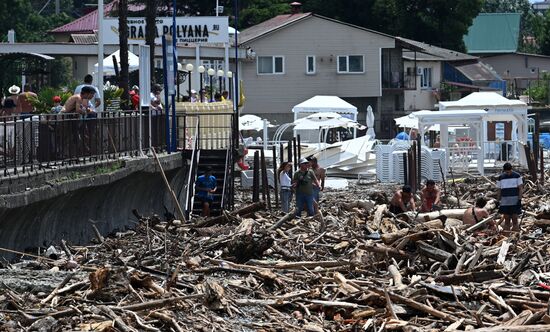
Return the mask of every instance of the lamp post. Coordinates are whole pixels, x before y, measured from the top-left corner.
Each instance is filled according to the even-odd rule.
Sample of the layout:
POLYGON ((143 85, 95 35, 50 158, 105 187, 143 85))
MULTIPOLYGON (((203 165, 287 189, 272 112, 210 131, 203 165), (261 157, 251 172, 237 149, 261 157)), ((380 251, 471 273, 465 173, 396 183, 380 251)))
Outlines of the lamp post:
POLYGON ((188 87, 189 101, 191 102, 192 95, 191 91, 192 87, 191 78, 191 74, 194 68, 193 64, 189 63, 185 67, 188 73, 188 87))
POLYGON ((212 102, 213 100, 213 77, 215 74, 215 70, 213 68, 209 68, 207 72, 209 76, 210 92, 210 100, 208 101, 212 102))
POLYGON ((205 71, 205 67, 201 65, 201 66, 198 67, 198 71, 200 75, 200 88, 199 92, 200 96, 200 102, 204 102, 203 82, 203 75, 205 71))
POLYGON ((218 92, 221 94, 223 90, 223 84, 222 86, 223 81, 224 71, 220 69, 220 70, 217 71, 217 74, 219 82, 218 92))
POLYGON ((229 91, 228 89, 229 94, 229 98, 232 99, 233 99, 233 92, 232 85, 233 75, 232 71, 228 71, 227 74, 229 86, 229 91))

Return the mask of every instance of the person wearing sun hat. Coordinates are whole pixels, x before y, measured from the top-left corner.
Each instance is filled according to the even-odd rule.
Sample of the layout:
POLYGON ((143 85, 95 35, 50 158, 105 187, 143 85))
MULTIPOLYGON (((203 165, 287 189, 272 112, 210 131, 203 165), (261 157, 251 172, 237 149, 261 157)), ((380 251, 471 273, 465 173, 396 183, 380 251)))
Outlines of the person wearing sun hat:
POLYGON ((314 216, 314 199, 313 186, 320 187, 320 185, 315 175, 313 170, 310 169, 310 162, 305 158, 301 158, 299 164, 299 169, 293 176, 292 186, 296 192, 296 217, 300 217, 305 204, 309 216, 314 216))

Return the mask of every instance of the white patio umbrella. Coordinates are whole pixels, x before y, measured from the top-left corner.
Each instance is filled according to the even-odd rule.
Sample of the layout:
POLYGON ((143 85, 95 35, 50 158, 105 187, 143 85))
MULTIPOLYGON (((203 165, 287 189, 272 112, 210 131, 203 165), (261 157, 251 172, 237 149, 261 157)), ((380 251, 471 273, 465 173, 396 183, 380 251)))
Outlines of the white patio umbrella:
MULTIPOLYGON (((264 119, 263 119, 258 116, 250 114, 246 114, 239 117, 239 130, 252 130, 259 131, 264 129, 264 119)), ((268 123, 267 121, 268 127, 274 127, 268 123)))
POLYGON ((298 130, 313 130, 323 128, 323 129, 343 127, 344 128, 355 128, 362 129, 366 128, 357 122, 344 117, 338 113, 330 112, 318 112, 320 113, 315 113, 303 118, 294 121, 295 129, 298 130))
POLYGON ((368 129, 366 134, 368 135, 373 139, 375 138, 374 121, 374 114, 371 106, 369 105, 367 108, 367 113, 366 120, 368 129))
MULTIPOLYGON (((397 118, 393 119, 395 120, 397 126, 403 128, 415 129, 419 129, 418 119, 413 113, 397 118)), ((435 131, 439 131, 440 127, 438 124, 436 124, 431 126, 428 130, 435 131)))

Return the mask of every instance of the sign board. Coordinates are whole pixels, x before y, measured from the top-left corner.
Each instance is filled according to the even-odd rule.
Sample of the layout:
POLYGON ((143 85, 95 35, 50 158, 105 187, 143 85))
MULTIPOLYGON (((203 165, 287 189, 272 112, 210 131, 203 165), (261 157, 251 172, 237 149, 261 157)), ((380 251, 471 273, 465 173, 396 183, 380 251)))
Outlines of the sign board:
MULTIPOLYGON (((176 17, 176 31, 175 35, 177 43, 195 43, 199 44, 206 43, 225 43, 229 42, 228 29, 228 17, 224 16, 198 16, 194 17, 176 17)), ((146 26, 146 22, 145 18, 139 17, 128 17, 128 31, 129 33, 128 44, 145 44, 146 26)), ((105 18, 103 27, 104 39, 104 44, 119 45, 118 18, 105 18)), ((162 43, 161 38, 163 35, 167 36, 172 35, 172 17, 158 17, 156 20, 156 36, 155 43, 160 45, 162 43)))
POLYGON ((165 62, 163 67, 166 80, 168 95, 175 95, 176 92, 175 87, 175 76, 174 49, 172 44, 169 38, 166 38, 166 43, 163 45, 165 54, 164 60, 165 62))
POLYGON ((150 65, 150 47, 147 45, 139 45, 139 73, 140 103, 142 107, 147 107, 150 105, 151 93, 151 88, 150 65))

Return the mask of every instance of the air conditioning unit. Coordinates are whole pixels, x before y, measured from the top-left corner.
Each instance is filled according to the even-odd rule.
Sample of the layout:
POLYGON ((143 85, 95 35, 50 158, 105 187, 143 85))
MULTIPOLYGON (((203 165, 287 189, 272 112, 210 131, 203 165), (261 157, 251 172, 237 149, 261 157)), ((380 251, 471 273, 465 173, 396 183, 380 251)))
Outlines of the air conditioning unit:
POLYGON ((422 75, 423 69, 422 67, 417 67, 417 74, 418 76, 422 75))

